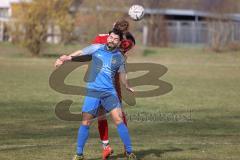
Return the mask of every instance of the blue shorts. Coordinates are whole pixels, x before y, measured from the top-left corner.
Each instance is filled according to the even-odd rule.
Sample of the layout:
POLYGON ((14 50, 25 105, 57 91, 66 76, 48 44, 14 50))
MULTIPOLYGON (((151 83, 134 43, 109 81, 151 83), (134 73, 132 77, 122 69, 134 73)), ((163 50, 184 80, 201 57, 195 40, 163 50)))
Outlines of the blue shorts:
POLYGON ((88 91, 87 96, 85 96, 84 102, 82 108, 82 112, 84 113, 88 113, 94 116, 96 116, 97 115, 100 108, 100 106, 102 106, 106 112, 109 112, 113 109, 119 107, 121 107, 121 103, 116 92, 114 91, 109 92, 103 91, 88 91))

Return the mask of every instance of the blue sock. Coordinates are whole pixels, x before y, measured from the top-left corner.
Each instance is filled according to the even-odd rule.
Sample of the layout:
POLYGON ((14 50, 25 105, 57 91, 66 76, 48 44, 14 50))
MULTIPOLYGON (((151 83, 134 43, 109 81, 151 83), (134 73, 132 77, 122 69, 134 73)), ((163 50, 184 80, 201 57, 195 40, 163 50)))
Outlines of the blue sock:
POLYGON ((118 133, 121 139, 125 146, 126 151, 129 153, 133 152, 132 151, 132 146, 130 136, 128 130, 128 129, 124 123, 121 123, 118 125, 117 126, 118 133))
POLYGON ((78 132, 77 145, 77 153, 78 155, 82 155, 83 153, 83 149, 86 142, 88 138, 89 132, 89 126, 81 125, 78 132))

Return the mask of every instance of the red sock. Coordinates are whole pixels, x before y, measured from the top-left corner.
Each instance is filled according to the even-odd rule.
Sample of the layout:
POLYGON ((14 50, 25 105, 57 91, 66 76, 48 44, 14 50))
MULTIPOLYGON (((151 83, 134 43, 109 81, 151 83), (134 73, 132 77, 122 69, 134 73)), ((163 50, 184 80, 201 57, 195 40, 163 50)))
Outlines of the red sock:
POLYGON ((106 119, 102 119, 104 120, 98 120, 98 127, 100 138, 102 141, 107 141, 108 139, 108 123, 106 119))
POLYGON ((127 119, 125 114, 122 110, 123 121, 126 126, 127 126, 127 119))

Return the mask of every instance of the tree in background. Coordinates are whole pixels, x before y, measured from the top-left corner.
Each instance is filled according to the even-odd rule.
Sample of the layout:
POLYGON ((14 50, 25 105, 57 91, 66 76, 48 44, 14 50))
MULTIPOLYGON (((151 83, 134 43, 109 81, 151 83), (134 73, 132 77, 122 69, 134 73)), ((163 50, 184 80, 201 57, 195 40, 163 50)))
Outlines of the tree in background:
POLYGON ((74 23, 73 17, 70 15, 69 10, 72 1, 68 0, 33 0, 29 3, 25 2, 22 2, 18 4, 13 4, 12 8, 13 12, 12 17, 12 27, 11 33, 13 42, 18 43, 24 46, 30 51, 32 55, 38 55, 41 51, 43 44, 45 43, 48 36, 48 30, 51 25, 56 25, 59 27, 62 34, 61 41, 65 43, 71 39, 71 33, 73 29, 74 23))
POLYGON ((106 0, 102 1, 96 0, 89 0, 91 1, 84 0, 81 5, 81 9, 77 12, 76 17, 76 26, 81 31, 77 34, 81 36, 79 39, 81 42, 85 42, 89 43, 97 34, 102 33, 107 33, 113 27, 113 23, 123 17, 128 18, 126 1, 118 0, 106 0))
POLYGON ((73 31, 75 27, 75 12, 70 10, 72 5, 76 6, 74 7, 80 7, 77 5, 80 5, 82 1, 80 0, 55 0, 52 5, 53 7, 52 12, 49 14, 52 15, 51 20, 53 23, 53 24, 58 26, 60 30, 61 34, 61 42, 65 44, 66 44, 72 41, 73 37, 74 39, 73 31), (80 3, 77 3, 78 2, 80 3))

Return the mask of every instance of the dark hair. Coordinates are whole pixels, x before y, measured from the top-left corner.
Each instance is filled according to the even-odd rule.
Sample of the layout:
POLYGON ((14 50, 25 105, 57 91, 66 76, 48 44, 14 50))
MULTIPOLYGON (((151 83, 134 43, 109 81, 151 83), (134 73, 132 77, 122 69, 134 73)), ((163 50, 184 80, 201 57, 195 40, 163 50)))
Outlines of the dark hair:
POLYGON ((117 23, 115 23, 114 28, 115 28, 123 32, 129 31, 128 30, 129 26, 129 22, 126 20, 122 19, 115 22, 117 23))
POLYGON ((120 40, 120 42, 123 38, 123 33, 119 30, 115 28, 114 28, 110 31, 109 32, 109 36, 112 32, 113 33, 119 36, 120 40))
POLYGON ((135 45, 136 44, 134 36, 129 32, 127 32, 124 34, 124 38, 128 40, 131 40, 134 44, 135 45))

